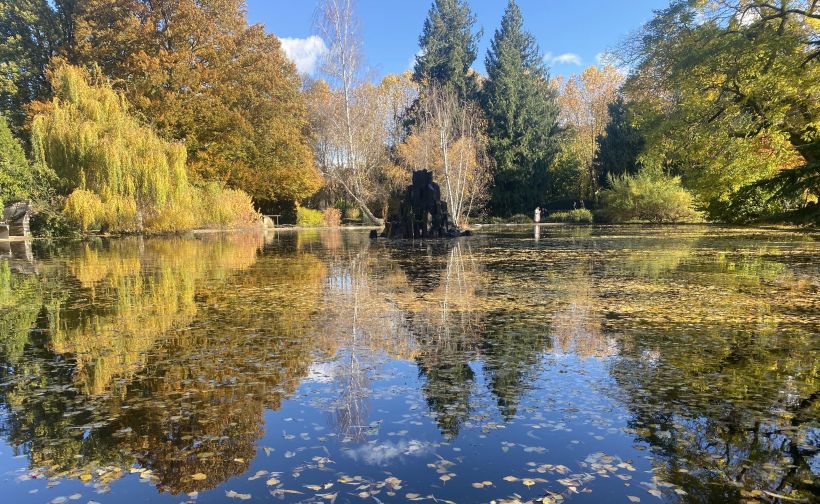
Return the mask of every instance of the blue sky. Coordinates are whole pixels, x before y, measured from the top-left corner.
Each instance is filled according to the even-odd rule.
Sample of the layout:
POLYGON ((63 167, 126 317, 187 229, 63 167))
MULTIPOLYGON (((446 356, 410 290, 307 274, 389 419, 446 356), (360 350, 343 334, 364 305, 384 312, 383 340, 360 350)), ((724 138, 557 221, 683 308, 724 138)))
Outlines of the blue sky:
MULTIPOLYGON (((518 0, 527 29, 536 37, 542 52, 546 55, 553 75, 568 75, 596 62, 596 56, 618 44, 624 37, 650 19, 653 11, 668 6, 668 0, 587 0, 583 2, 564 0, 518 0)), ((418 48, 418 40, 431 0, 357 0, 357 10, 361 24, 367 65, 379 76, 408 70, 418 48)), ((309 73, 323 45, 317 38, 311 39, 313 14, 317 3, 313 0, 248 0, 248 16, 250 23, 262 23, 268 31, 280 37, 287 53, 296 61, 299 68, 309 73)), ((484 33, 479 48, 479 55, 473 67, 483 73, 485 56, 491 37, 498 26, 507 0, 470 0, 470 4, 484 33)))

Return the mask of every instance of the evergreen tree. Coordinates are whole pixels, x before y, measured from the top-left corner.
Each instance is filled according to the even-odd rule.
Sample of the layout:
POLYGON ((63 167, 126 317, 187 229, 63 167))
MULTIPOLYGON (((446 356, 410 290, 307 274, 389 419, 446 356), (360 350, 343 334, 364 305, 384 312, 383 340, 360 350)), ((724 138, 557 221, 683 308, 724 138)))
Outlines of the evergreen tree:
POLYGON ((507 215, 524 212, 528 213, 542 202, 546 189, 548 169, 558 151, 558 136, 560 132, 557 121, 559 110, 556 91, 549 85, 549 74, 533 36, 524 30, 522 14, 516 3, 511 0, 502 19, 500 28, 496 31, 486 58, 488 81, 484 88, 482 99, 488 123, 489 150, 496 163, 491 208, 496 215, 507 215))
POLYGON ((627 174, 636 174, 639 168, 638 158, 644 145, 644 139, 639 130, 632 124, 629 110, 622 98, 618 99, 609 105, 609 121, 605 129, 604 135, 600 135, 597 140, 598 148, 595 160, 596 170, 600 178, 598 187, 604 187, 608 185, 608 175, 615 177, 627 174))
POLYGON ((462 100, 473 97, 477 89, 476 77, 469 70, 477 55, 477 44, 482 32, 472 33, 476 19, 465 0, 435 0, 431 6, 420 39, 420 53, 414 67, 413 80, 423 85, 430 85, 454 90, 462 100))

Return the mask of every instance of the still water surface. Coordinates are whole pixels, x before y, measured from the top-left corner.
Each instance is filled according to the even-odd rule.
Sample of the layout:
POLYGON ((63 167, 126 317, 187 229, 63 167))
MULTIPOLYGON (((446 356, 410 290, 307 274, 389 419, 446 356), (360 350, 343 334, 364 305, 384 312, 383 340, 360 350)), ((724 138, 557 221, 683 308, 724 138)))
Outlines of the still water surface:
POLYGON ((34 244, 32 251, 19 243, 0 260, 0 501, 45 503, 222 502, 663 502, 816 502, 820 491, 820 246, 817 235, 749 229, 543 226, 536 235, 531 228, 501 228, 450 242, 371 242, 365 233, 335 231, 219 234, 153 239, 132 238, 63 245, 34 244))

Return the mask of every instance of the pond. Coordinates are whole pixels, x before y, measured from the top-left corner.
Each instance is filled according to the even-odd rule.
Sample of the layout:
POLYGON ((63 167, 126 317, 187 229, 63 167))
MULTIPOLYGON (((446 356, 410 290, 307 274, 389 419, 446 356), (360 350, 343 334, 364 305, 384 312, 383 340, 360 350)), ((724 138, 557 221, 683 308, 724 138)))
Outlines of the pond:
POLYGON ((789 231, 708 227, 523 227, 483 228, 473 237, 437 242, 371 241, 364 231, 334 231, 206 234, 168 238, 125 238, 69 244, 15 243, 0 258, 0 498, 4 502, 67 503, 364 502, 817 502, 820 491, 820 237, 789 231))

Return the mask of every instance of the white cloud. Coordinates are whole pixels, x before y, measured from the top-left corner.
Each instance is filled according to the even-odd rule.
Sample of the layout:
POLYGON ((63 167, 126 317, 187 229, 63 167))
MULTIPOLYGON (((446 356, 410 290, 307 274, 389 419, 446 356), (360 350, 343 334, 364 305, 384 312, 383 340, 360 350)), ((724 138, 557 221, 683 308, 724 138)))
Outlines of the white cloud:
POLYGON ((289 59, 293 61, 299 73, 309 75, 314 73, 321 57, 327 52, 327 48, 324 42, 319 36, 314 35, 306 38, 282 38, 280 39, 283 50, 289 59))
POLYGON ((407 441, 403 440, 398 442, 387 441, 380 444, 366 444, 354 449, 350 449, 344 452, 355 461, 364 463, 370 465, 382 466, 387 465, 393 461, 408 456, 418 457, 428 455, 434 451, 434 446, 428 443, 415 440, 407 441))
POLYGON ((574 53, 564 53, 556 56, 549 52, 544 55, 544 61, 550 64, 572 64, 578 66, 582 66, 582 61, 580 56, 574 53))

